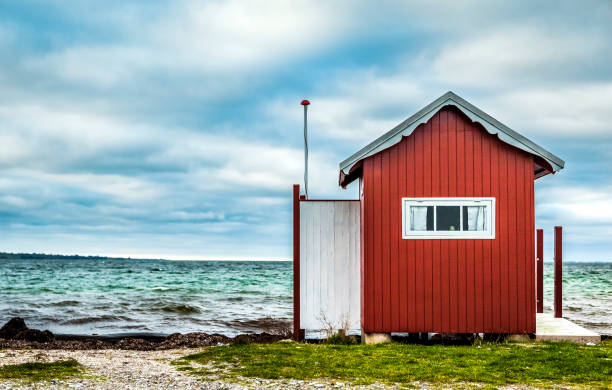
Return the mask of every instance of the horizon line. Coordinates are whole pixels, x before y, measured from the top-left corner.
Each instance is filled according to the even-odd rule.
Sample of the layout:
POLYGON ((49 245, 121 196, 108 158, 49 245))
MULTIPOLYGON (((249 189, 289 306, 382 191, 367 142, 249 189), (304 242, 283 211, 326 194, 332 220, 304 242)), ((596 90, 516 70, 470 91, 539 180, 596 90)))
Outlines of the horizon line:
MULTIPOLYGON (((268 257, 254 256, 250 257, 228 256, 199 256, 187 255, 183 256, 179 255, 163 255, 165 256, 147 254, 127 255, 113 253, 103 254, 98 253, 94 254, 60 253, 28 252, 4 252, 0 251, 0 254, 17 255, 32 255, 55 256, 64 256, 68 257, 72 256, 81 257, 102 257, 112 259, 156 260, 175 261, 260 261, 283 262, 291 262, 294 258, 282 257, 268 257)), ((562 263, 612 263, 612 260, 566 260, 562 263)), ((554 260, 544 260, 543 264, 554 264, 554 260)))
POLYGON ((183 256, 179 255, 155 255, 143 254, 131 255, 111 253, 99 254, 101 253, 91 254, 63 253, 25 252, 0 252, 1 253, 12 255, 32 255, 55 256, 59 256, 94 257, 100 257, 116 259, 150 260, 181 261, 269 261, 282 262, 293 261, 293 258, 279 257, 269 257, 253 256, 249 257, 231 256, 197 256, 187 255, 183 256))

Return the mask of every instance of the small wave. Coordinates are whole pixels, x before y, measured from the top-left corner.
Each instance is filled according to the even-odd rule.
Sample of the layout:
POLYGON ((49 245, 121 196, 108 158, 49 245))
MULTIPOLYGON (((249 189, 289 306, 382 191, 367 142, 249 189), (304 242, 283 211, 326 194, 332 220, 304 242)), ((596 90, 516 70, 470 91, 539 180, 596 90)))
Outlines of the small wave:
POLYGON ((61 301, 55 302, 48 304, 51 306, 59 307, 72 306, 76 306, 80 304, 81 302, 74 300, 65 300, 61 301))
POLYGON ((276 333, 286 333, 290 328, 291 324, 291 320, 287 318, 262 317, 262 318, 242 320, 236 320, 224 321, 223 324, 230 328, 237 329, 243 331, 250 331, 276 333))
POLYGON ((132 321, 132 319, 128 317, 124 316, 103 315, 96 317, 84 317, 71 319, 61 322, 62 325, 79 325, 83 324, 103 322, 120 321, 132 321))
POLYGON ((244 301, 244 298, 242 297, 229 297, 228 296, 227 301, 234 302, 239 302, 244 301))
POLYGON ((160 304, 144 310, 142 311, 159 311, 167 313, 184 314, 196 314, 201 313, 201 309, 196 306, 186 304, 170 303, 165 304, 160 304))
POLYGON ((162 292, 169 291, 173 290, 173 289, 166 287, 161 286, 157 286, 152 288, 151 291, 158 292, 162 292))

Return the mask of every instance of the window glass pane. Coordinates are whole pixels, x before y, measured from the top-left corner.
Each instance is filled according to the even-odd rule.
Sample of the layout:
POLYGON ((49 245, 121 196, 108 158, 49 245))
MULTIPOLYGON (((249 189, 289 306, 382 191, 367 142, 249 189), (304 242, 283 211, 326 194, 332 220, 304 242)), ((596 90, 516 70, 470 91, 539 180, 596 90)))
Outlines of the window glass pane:
POLYGON ((433 206, 410 206, 410 231, 433 231, 433 206))
POLYGON ((437 231, 460 231, 460 206, 436 206, 436 217, 437 231))
POLYGON ((483 231, 487 230, 486 221, 486 206, 463 206, 463 230, 468 231, 483 231))

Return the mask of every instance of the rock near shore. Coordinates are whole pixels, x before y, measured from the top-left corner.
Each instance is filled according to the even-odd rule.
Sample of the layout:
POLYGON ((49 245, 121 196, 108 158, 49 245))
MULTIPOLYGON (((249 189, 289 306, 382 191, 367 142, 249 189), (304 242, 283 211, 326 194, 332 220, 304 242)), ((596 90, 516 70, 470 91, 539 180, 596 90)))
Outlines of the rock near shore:
POLYGON ((23 318, 19 317, 16 317, 9 320, 0 330, 0 338, 10 340, 20 340, 38 342, 49 342, 54 340, 54 336, 53 333, 47 330, 42 331, 37 329, 32 329, 28 328, 23 318))

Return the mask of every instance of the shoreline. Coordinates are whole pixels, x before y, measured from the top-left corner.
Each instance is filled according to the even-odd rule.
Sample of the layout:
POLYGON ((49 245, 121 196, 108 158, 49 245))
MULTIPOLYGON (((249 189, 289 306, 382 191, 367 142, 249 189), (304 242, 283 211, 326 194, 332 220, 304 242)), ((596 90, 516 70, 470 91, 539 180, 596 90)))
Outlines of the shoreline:
POLYGON ((270 333, 266 332, 241 334, 231 337, 216 333, 211 334, 203 332, 175 333, 167 335, 152 333, 125 333, 106 335, 90 335, 54 334, 47 330, 32 329, 27 326, 24 319, 19 317, 14 317, 0 328, 0 349, 29 349, 52 350, 93 350, 110 349, 146 351, 204 347, 236 343, 244 344, 253 343, 271 343, 292 337, 292 333, 285 330, 277 333, 270 333))
POLYGON ((246 334, 230 337, 218 334, 209 334, 200 332, 182 334, 178 333, 172 334, 165 337, 140 335, 141 336, 118 337, 79 336, 75 337, 63 335, 53 339, 42 341, 18 339, 8 339, 0 338, 0 349, 21 350, 62 350, 66 351, 87 350, 122 350, 145 351, 157 351, 188 348, 197 348, 233 344, 247 344, 251 343, 266 344, 283 340, 290 339, 292 335, 277 335, 264 332, 260 333, 246 334))
MULTIPOLYGON (((72 351, 77 350, 99 350, 110 349, 121 350, 154 351, 187 348, 195 348, 233 344, 249 344, 253 343, 264 344, 274 343, 282 340, 293 339, 293 334, 289 329, 285 328, 277 332, 257 332, 237 334, 233 337, 217 333, 196 332, 164 334, 158 333, 136 332, 93 335, 73 334, 54 334, 47 330, 32 329, 27 326, 24 319, 19 317, 13 317, 0 330, 0 349, 27 349, 72 351)), ((447 343, 451 341, 458 341, 465 342, 467 335, 438 335, 434 334, 430 341, 447 343)), ((401 334, 395 334, 394 339, 409 340, 408 336, 401 334)), ((601 340, 612 339, 612 335, 601 333, 601 340)))
MULTIPOLYGON (((237 343, 241 344, 256 343, 267 344, 292 338, 292 334, 274 334, 265 332, 240 334, 231 338, 222 334, 199 332, 191 333, 176 333, 165 336, 157 334, 126 334, 107 336, 68 335, 53 335, 46 339, 37 337, 18 336, 11 338, 0 338, 0 349, 30 349, 53 350, 90 350, 111 349, 147 351, 176 349, 181 348, 196 348, 237 343)), ((38 331, 33 329, 29 330, 38 331)))

